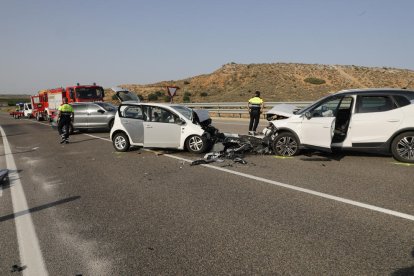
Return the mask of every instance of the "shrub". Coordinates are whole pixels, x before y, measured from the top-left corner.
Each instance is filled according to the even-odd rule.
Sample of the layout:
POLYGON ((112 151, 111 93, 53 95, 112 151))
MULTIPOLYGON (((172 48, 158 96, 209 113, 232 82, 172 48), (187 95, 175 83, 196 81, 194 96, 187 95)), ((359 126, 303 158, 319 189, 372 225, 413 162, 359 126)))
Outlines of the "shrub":
POLYGON ((186 85, 190 84, 190 81, 184 81, 184 85, 186 85))
POLYGON ((316 78, 314 77, 309 77, 303 80, 306 82, 312 84, 318 85, 325 84, 326 82, 325 80, 316 78))
POLYGON ((157 94, 153 93, 152 93, 148 95, 148 100, 151 101, 157 101, 158 99, 158 98, 157 94))
POLYGON ((189 92, 185 92, 183 96, 185 96, 183 97, 187 96, 189 97, 193 95, 189 92))
POLYGON ((208 95, 208 93, 207 92, 203 92, 199 95, 202 97, 207 97, 208 95))
POLYGON ((188 95, 184 95, 183 100, 183 102, 187 103, 190 102, 190 96, 188 95))
POLYGON ((155 95, 157 95, 157 97, 160 97, 164 95, 164 91, 157 91, 156 90, 155 95))
POLYGON ((170 102, 171 98, 170 100, 170 96, 165 95, 164 98, 164 102, 170 102))

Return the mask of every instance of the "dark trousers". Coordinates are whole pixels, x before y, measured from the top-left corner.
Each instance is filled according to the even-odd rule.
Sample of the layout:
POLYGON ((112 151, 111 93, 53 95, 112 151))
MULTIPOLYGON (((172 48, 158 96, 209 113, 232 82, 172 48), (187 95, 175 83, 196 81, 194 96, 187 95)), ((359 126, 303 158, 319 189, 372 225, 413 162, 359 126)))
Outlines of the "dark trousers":
POLYGON ((60 137, 61 135, 62 140, 68 140, 69 136, 69 128, 71 121, 70 117, 68 118, 65 117, 67 116, 62 116, 59 121, 58 126, 58 130, 60 137))
POLYGON ((259 122, 260 116, 260 109, 251 109, 250 116, 249 131, 256 131, 259 122))

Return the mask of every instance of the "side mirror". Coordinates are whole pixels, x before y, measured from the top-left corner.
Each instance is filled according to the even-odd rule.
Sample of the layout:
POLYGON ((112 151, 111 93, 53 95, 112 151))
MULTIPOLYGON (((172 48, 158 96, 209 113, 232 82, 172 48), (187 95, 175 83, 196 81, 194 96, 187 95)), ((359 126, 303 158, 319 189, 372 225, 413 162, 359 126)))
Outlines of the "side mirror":
POLYGON ((312 114, 308 111, 309 112, 305 112, 305 114, 304 114, 307 119, 311 119, 312 118, 312 114))

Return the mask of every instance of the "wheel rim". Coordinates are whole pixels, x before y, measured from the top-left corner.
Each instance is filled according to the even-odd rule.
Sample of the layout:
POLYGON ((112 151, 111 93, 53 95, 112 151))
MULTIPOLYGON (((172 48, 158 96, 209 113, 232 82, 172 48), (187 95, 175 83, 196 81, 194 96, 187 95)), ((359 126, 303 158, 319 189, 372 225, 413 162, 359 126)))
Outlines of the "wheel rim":
POLYGON ((126 140, 125 138, 121 136, 117 136, 114 141, 115 145, 116 148, 121 150, 125 148, 126 144, 126 140))
POLYGON ((198 151, 202 149, 203 145, 203 140, 200 138, 202 137, 194 136, 190 138, 189 142, 189 146, 190 150, 194 151, 198 151))
POLYGON ((408 160, 414 161, 414 136, 406 136, 399 140, 396 147, 397 154, 402 158, 408 160))
POLYGON ((297 144, 296 140, 294 138, 286 136, 282 137, 278 140, 277 141, 275 146, 277 153, 283 156, 293 156, 296 152, 298 147, 297 144))

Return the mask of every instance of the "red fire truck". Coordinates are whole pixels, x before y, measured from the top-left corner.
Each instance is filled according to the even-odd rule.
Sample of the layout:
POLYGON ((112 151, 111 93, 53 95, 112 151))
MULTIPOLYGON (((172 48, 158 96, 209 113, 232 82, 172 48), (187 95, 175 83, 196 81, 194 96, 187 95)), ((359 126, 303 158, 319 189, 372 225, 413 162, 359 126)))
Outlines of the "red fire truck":
POLYGON ((32 96, 32 101, 38 101, 38 103, 32 105, 37 106, 38 110, 34 106, 33 116, 39 120, 44 119, 50 121, 57 113, 57 108, 62 104, 62 100, 65 96, 67 98, 69 103, 74 102, 86 102, 103 101, 104 95, 104 90, 101 86, 97 86, 95 83, 92 85, 80 85, 79 83, 75 86, 64 87, 40 91, 38 96, 32 96))
POLYGON ((38 95, 32 96, 31 95, 32 111, 32 117, 37 118, 35 119, 39 121, 45 119, 45 109, 48 105, 47 98, 47 90, 42 90, 38 92, 38 95))

